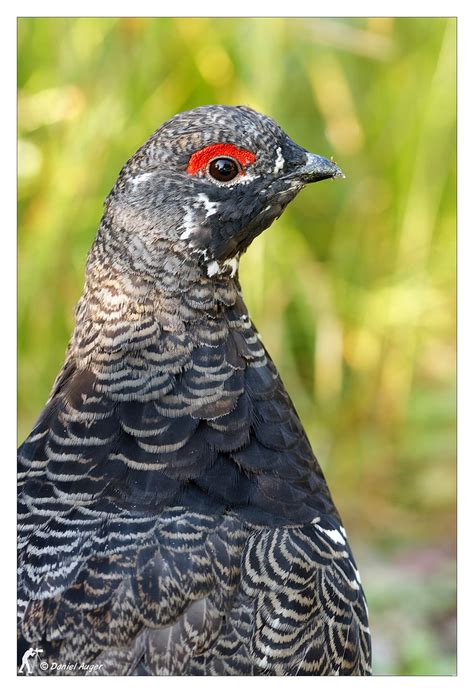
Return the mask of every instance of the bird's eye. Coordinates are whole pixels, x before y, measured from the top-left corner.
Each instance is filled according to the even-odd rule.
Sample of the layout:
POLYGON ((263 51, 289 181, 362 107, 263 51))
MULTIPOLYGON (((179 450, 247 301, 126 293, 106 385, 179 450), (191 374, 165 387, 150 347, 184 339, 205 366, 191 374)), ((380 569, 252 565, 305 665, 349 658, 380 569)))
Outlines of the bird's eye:
POLYGON ((209 164, 209 175, 216 180, 222 182, 228 182, 234 179, 241 171, 241 169, 237 161, 229 157, 220 157, 212 160, 209 164))

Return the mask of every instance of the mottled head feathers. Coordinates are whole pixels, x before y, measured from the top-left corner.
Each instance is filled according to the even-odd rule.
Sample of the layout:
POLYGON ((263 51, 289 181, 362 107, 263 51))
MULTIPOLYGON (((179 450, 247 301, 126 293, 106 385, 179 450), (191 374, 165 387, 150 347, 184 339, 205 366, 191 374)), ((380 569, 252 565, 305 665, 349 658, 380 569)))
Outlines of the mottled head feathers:
POLYGON ((121 237, 124 255, 128 252, 134 262, 141 251, 157 270, 162 268, 165 256, 171 252, 192 254, 202 271, 206 273, 210 264, 210 276, 225 271, 225 262, 235 258, 234 269, 240 255, 257 235, 270 225, 308 181, 308 164, 312 163, 318 179, 340 175, 339 169, 331 162, 311 154, 291 140, 273 120, 246 107, 204 106, 177 115, 160 127, 124 166, 107 202, 107 216, 113 217, 115 224, 114 234, 121 237), (213 175, 213 166, 219 170, 213 175))

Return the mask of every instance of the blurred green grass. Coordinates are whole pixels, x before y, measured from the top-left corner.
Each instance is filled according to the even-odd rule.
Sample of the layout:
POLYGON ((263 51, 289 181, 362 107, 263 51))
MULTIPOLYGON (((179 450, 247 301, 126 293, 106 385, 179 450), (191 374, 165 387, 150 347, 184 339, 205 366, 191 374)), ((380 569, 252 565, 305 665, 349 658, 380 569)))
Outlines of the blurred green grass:
POLYGON ((387 646, 375 650, 377 673, 452 673, 454 669, 455 434, 456 24, 452 18, 365 18, 348 19, 32 18, 19 20, 19 216, 18 261, 19 439, 25 438, 43 404, 62 361, 73 324, 73 309, 82 288, 84 264, 102 213, 102 203, 123 163, 159 124, 180 110, 208 103, 244 103, 273 116, 298 143, 315 152, 335 158, 348 178, 306 189, 269 231, 256 240, 242 261, 240 274, 248 307, 298 409, 350 533, 360 539, 367 554, 367 568, 362 565, 376 640, 387 646), (406 631, 401 642, 391 615, 396 594, 390 585, 400 571, 378 581, 384 566, 409 556, 433 555, 441 555, 426 584, 424 569, 408 578, 412 590, 398 592, 397 613, 412 625, 413 647, 406 631), (417 586, 432 596, 433 604, 415 618, 417 586), (444 601, 439 600, 438 582, 445 586, 444 601))

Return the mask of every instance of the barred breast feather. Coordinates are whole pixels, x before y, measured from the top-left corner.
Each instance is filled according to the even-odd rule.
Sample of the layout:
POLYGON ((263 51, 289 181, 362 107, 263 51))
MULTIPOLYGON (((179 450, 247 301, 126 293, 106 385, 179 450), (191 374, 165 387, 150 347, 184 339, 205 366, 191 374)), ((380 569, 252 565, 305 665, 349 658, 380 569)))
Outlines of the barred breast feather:
POLYGON ((337 674, 366 673, 370 670, 370 642, 365 601, 352 554, 322 474, 288 395, 246 312, 237 283, 223 282, 216 297, 204 283, 188 295, 180 314, 173 314, 163 297, 157 304, 142 286, 124 291, 123 282, 102 286, 101 311, 89 320, 94 302, 79 307, 81 329, 49 401, 30 436, 20 448, 19 565, 21 647, 41 647, 48 662, 86 662, 88 674, 221 675, 337 674), (189 328, 197 303, 215 311, 212 322, 195 321, 189 328), (117 313, 109 309, 120 292, 117 313))

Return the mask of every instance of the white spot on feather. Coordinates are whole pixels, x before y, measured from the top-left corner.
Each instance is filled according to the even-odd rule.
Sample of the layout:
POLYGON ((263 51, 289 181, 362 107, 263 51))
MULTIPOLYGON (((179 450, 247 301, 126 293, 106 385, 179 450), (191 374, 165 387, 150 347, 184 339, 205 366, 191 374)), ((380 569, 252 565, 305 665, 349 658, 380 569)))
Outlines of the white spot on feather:
POLYGON ((326 529, 318 525, 318 529, 325 534, 331 538, 335 543, 339 543, 340 544, 345 545, 345 540, 339 530, 335 529, 326 529))
POLYGON ((218 274, 222 274, 228 268, 232 269, 230 275, 233 279, 238 269, 239 263, 239 254, 234 257, 230 258, 226 260, 221 264, 215 260, 212 261, 207 264, 207 274, 209 278, 218 274))
POLYGON ((221 269, 219 264, 217 261, 213 261, 207 264, 207 271, 208 277, 211 277, 219 273, 220 273, 221 269))
POLYGON ((237 271, 239 265, 239 261, 237 256, 227 260, 223 263, 224 266, 232 268, 231 269, 231 277, 233 278, 235 275, 237 271))

